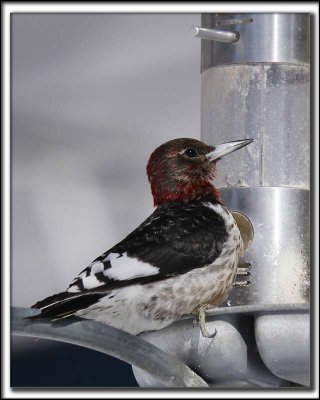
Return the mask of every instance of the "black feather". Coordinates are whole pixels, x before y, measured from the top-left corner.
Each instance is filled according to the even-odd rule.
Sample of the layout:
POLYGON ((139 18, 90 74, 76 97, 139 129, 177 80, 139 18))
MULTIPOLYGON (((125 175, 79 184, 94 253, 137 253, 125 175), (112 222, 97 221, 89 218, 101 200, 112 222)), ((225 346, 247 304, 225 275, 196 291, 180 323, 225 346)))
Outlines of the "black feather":
MULTIPOLYGON (((33 307, 42 309, 41 314, 30 318, 38 318, 66 316, 90 306, 115 289, 136 284, 145 284, 169 278, 213 263, 220 254, 227 237, 224 219, 212 209, 204 205, 203 202, 217 203, 216 197, 209 194, 198 199, 187 201, 174 201, 159 206, 140 226, 114 247, 94 260, 94 262, 99 261, 104 263, 104 269, 111 268, 111 263, 102 261, 111 253, 125 254, 130 257, 135 258, 158 268, 160 273, 154 275, 124 280, 115 280, 103 277, 101 272, 97 279, 101 282, 105 281, 105 284, 89 290, 83 288, 82 279, 78 278, 71 286, 76 286, 81 290, 77 292, 63 292, 36 303, 33 307)), ((82 271, 89 273, 88 267, 82 271)))
POLYGON ((133 257, 159 268, 158 279, 162 279, 169 275, 183 274, 195 268, 199 268, 212 263, 220 254, 224 244, 227 239, 227 234, 223 218, 212 209, 204 205, 203 202, 217 203, 215 197, 209 194, 196 200, 186 201, 175 201, 161 205, 157 208, 151 216, 121 242, 94 261, 100 261, 110 253, 126 253, 129 257, 133 257))
POLYGON ((95 303, 102 297, 106 294, 90 292, 78 294, 74 293, 62 292, 57 295, 51 296, 39 302, 32 306, 32 308, 41 308, 41 313, 27 318, 29 319, 56 318, 66 317, 64 316, 70 315, 79 310, 86 308, 95 303))

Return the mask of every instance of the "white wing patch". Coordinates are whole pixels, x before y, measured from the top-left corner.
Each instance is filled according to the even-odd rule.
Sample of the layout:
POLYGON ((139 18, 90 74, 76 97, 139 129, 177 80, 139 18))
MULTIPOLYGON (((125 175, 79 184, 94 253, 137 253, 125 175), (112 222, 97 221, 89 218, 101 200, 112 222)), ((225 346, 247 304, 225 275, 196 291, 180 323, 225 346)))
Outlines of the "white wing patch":
POLYGON ((108 279, 118 281, 130 280, 136 278, 158 274, 159 268, 152 266, 151 264, 142 262, 135 258, 129 257, 125 252, 121 255, 117 253, 111 253, 101 261, 97 261, 88 266, 88 267, 75 278, 67 290, 69 292, 79 292, 85 289, 92 289, 104 285, 108 282, 108 279), (105 268, 105 263, 109 262, 109 267, 105 268))
POLYGON ((105 271, 105 274, 108 278, 116 280, 124 280, 133 279, 139 277, 154 275, 159 272, 159 268, 152 266, 151 264, 142 262, 135 258, 129 258, 125 252, 121 257, 113 259, 110 262, 112 266, 111 268, 105 271))

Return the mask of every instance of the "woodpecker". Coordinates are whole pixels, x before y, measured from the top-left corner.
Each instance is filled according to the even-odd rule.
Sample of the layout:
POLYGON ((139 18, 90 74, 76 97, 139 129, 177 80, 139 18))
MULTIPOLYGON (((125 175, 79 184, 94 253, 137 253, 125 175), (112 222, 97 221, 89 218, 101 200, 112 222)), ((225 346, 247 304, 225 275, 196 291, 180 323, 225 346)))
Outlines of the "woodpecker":
POLYGON ((251 143, 252 139, 239 140, 212 146, 192 138, 177 138, 169 141, 156 148, 150 157, 147 166, 147 173, 156 209, 146 220, 120 242, 98 257, 73 280, 66 291, 56 294, 36 303, 31 307, 40 309, 41 313, 30 318, 48 318, 54 320, 74 315, 83 318, 92 319, 135 334, 145 331, 162 329, 184 315, 193 315, 198 319, 203 337, 213 337, 207 331, 205 325, 205 309, 218 306, 226 299, 234 284, 240 257, 243 253, 243 244, 238 227, 231 213, 222 203, 219 192, 214 185, 217 161, 222 157, 251 143))

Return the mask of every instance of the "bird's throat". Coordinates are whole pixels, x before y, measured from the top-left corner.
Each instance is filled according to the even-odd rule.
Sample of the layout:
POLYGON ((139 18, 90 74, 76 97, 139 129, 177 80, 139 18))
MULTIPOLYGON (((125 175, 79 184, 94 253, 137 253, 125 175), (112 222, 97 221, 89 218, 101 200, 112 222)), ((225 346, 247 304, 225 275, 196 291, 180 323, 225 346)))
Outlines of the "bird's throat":
POLYGON ((211 184, 207 182, 196 182, 198 183, 182 184, 178 184, 172 187, 168 186, 168 187, 159 188, 156 186, 151 186, 154 201, 154 205, 156 206, 173 201, 186 201, 195 199, 204 196, 208 194, 212 194, 217 200, 217 201, 221 201, 219 191, 211 184))

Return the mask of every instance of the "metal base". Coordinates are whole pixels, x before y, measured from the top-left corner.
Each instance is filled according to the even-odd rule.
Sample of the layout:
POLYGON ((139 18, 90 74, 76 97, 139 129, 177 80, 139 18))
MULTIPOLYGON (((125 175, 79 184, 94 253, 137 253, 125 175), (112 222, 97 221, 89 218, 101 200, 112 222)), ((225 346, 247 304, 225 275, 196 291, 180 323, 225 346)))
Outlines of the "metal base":
MULTIPOLYGON (((217 309, 207 314, 207 328, 210 333, 217 329, 217 335, 212 339, 204 338, 194 320, 189 317, 177 322, 162 330, 143 333, 139 336, 170 354, 174 355, 202 377, 210 386, 227 388, 238 387, 288 387, 298 385, 308 386, 310 370, 309 335, 309 305, 305 305, 289 304, 291 305, 253 306, 242 306, 217 309)), ((162 383, 145 371, 133 366, 133 371, 138 384, 142 387, 166 387, 162 383)))

